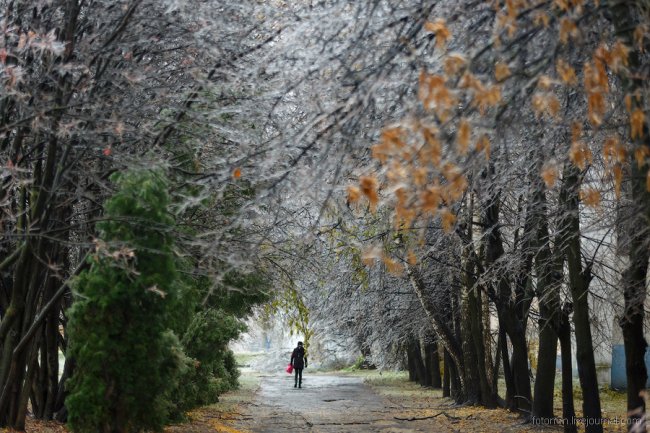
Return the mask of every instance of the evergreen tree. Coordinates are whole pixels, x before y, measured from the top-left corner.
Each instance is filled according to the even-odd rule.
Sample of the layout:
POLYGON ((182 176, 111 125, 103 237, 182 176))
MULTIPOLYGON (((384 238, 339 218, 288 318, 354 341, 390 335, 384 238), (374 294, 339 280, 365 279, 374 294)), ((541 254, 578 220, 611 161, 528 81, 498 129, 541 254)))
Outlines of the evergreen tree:
POLYGON ((70 312, 69 330, 72 355, 76 358, 77 368, 69 384, 69 395, 66 401, 69 411, 69 423, 75 433, 114 433, 136 432, 145 429, 160 430, 167 417, 165 390, 173 385, 182 353, 172 356, 176 345, 170 344, 172 336, 167 333, 170 311, 177 297, 177 272, 172 251, 173 241, 170 231, 173 219, 168 212, 167 184, 160 172, 150 170, 114 175, 112 179, 117 185, 117 191, 105 204, 105 221, 98 225, 99 235, 96 252, 91 258, 91 267, 76 279, 76 301, 70 312))

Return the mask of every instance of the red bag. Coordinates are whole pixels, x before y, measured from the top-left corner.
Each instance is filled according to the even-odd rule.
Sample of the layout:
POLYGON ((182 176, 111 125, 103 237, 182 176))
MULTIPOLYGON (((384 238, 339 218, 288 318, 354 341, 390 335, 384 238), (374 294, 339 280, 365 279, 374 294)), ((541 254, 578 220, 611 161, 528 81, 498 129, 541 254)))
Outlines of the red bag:
POLYGON ((287 366, 286 371, 288 374, 292 374, 293 370, 293 367, 291 363, 290 362, 287 366))

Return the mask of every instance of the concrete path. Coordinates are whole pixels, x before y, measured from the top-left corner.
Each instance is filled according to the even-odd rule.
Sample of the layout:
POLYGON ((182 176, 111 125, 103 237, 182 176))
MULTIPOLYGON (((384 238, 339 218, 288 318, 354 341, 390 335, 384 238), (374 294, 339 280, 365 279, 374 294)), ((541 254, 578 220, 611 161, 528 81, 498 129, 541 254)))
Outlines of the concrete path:
POLYGON ((370 388, 364 384, 362 378, 327 375, 312 375, 306 370, 303 379, 303 386, 300 390, 293 387, 293 376, 285 375, 268 376, 262 379, 259 390, 253 403, 247 408, 245 416, 235 426, 245 431, 270 433, 293 432, 414 432, 449 431, 446 427, 436 428, 437 423, 435 419, 409 421, 396 419, 394 415, 400 408, 383 399, 370 388))

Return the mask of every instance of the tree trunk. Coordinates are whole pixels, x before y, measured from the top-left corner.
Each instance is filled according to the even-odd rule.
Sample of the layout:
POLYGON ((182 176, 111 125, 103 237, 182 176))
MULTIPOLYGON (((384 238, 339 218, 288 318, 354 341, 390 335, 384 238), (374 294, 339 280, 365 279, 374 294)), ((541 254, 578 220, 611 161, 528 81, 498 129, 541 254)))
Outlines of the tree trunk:
POLYGON ((441 388, 440 361, 439 363, 438 347, 437 342, 430 342, 425 345, 425 366, 427 371, 430 378, 430 386, 437 389, 441 388))
MULTIPOLYGON (((635 139, 630 136, 633 149, 630 153, 630 185, 625 190, 625 194, 632 206, 627 213, 622 236, 626 241, 623 246, 624 253, 629 259, 629 264, 623 275, 625 310, 621 320, 626 358, 627 406, 629 417, 628 429, 632 429, 645 431, 645 400, 641 393, 645 388, 647 377, 647 372, 644 359, 647 346, 643 331, 644 315, 644 303, 647 294, 646 284, 650 251, 650 194, 646 186, 646 178, 649 168, 646 157, 638 164, 633 155, 644 146, 650 146, 650 136, 646 122, 643 121, 643 135, 635 139)), ((618 35, 629 48, 638 46, 633 33, 638 26, 638 17, 645 12, 639 3, 618 1, 608 3, 618 35)), ((640 56, 638 48, 633 48, 628 55, 628 74, 622 74, 623 91, 628 95, 645 95, 647 86, 647 65, 640 56)), ((638 97, 630 99, 633 106, 628 109, 644 109, 648 101, 638 97)), ((642 37, 643 49, 648 50, 648 44, 642 37)))
POLYGON ((575 421, 575 412, 573 398, 573 379, 571 347, 571 332, 569 318, 569 306, 565 306, 562 310, 558 333, 561 349, 562 377, 562 400, 563 418, 565 422, 563 427, 564 433, 576 433, 577 429, 575 421))
MULTIPOLYGON (((501 350, 504 362, 504 372, 506 376, 510 373, 510 377, 506 377, 506 385, 508 388, 506 398, 508 407, 530 412, 532 397, 528 365, 528 353, 525 333, 526 319, 524 310, 528 308, 529 303, 525 301, 525 288, 532 263, 532 256, 528 256, 524 262, 524 266, 521 272, 517 277, 516 292, 513 299, 510 283, 505 275, 501 275, 496 286, 496 304, 500 330, 504 332, 510 339, 513 351, 511 363, 506 369, 507 349, 507 343, 504 337, 501 350)), ((500 208, 500 195, 496 192, 484 208, 483 215, 484 235, 486 239, 486 268, 494 265, 504 252, 501 236, 498 224, 500 208)))
POLYGON ((568 162, 563 175, 564 182, 560 194, 560 202, 563 209, 560 227, 561 244, 563 247, 568 267, 569 277, 569 284, 574 310, 573 318, 576 342, 576 357, 581 387, 583 395, 583 412, 588 421, 586 427, 586 433, 600 433, 604 430, 601 421, 601 410, 589 315, 588 289, 591 278, 590 264, 583 268, 581 255, 578 195, 578 190, 580 183, 578 168, 568 162))
MULTIPOLYGON (((551 420, 554 416, 553 408, 559 323, 560 315, 560 287, 562 283, 563 256, 555 251, 551 251, 548 229, 546 200, 541 180, 537 175, 535 178, 536 190, 534 202, 534 211, 537 230, 535 266, 537 277, 537 294, 539 302, 539 337, 538 358, 534 394, 532 417, 542 420, 551 420)), ((541 166, 535 171, 539 173, 541 166)))
POLYGON ((443 361, 443 374, 442 393, 443 397, 451 397, 450 385, 451 387, 450 373, 451 375, 449 366, 451 361, 451 357, 446 349, 442 349, 444 350, 443 361))

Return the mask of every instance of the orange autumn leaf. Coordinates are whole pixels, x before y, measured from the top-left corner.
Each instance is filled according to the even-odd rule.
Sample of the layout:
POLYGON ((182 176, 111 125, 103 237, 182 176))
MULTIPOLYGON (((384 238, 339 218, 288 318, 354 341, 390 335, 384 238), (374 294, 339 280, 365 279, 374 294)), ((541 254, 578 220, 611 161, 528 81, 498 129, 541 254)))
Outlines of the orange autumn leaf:
POLYGON ((569 12, 570 10, 570 5, 569 0, 554 0, 554 5, 559 9, 565 12, 569 12))
POLYGON ((471 132, 471 128, 469 123, 467 119, 461 119, 459 123, 457 134, 457 144, 459 153, 465 155, 467 152, 470 140, 471 132))
POLYGON ((439 18, 432 22, 428 22, 424 25, 424 29, 436 35, 436 46, 439 48, 443 48, 446 44, 448 40, 451 36, 451 32, 449 30, 446 25, 445 20, 439 18))
POLYGON ((542 11, 536 11, 534 15, 534 23, 536 26, 540 26, 546 28, 548 28, 550 21, 548 14, 542 11))
POLYGON ((572 143, 569 156, 571 161, 578 167, 582 170, 584 170, 587 164, 592 162, 592 155, 591 151, 582 141, 577 141, 572 143))
POLYGON ((491 147, 489 138, 486 134, 482 134, 477 141, 475 147, 476 151, 479 152, 483 151, 485 153, 486 159, 489 159, 490 155, 490 151, 491 147))
POLYGON ((354 203, 358 202, 361 197, 361 190, 357 187, 352 185, 347 187, 347 199, 349 203, 354 203))
POLYGON ((232 177, 237 180, 241 178, 242 174, 241 168, 238 167, 234 169, 232 173, 232 177))
POLYGON ((456 221, 456 217, 453 212, 452 212, 447 208, 443 208, 440 212, 441 221, 443 229, 447 234, 452 231, 456 221))
POLYGON ((637 165, 639 169, 646 163, 646 159, 650 154, 650 148, 646 145, 641 145, 636 148, 634 154, 637 165))
POLYGON ((628 59, 630 48, 624 44, 621 40, 617 40, 610 50, 610 58, 607 64, 614 72, 619 72, 623 68, 628 66, 628 59))
POLYGON ((635 29, 633 35, 634 42, 637 48, 640 52, 644 52, 644 42, 645 36, 648 32, 648 26, 644 24, 639 24, 635 29))
POLYGON ((394 127, 383 130, 381 136, 380 141, 389 147, 398 148, 396 149, 402 148, 405 144, 404 139, 405 135, 405 131, 400 127, 394 127))
POLYGON ((577 84, 577 78, 576 74, 575 69, 571 67, 571 66, 562 59, 558 59, 556 66, 556 71, 559 77, 564 83, 569 85, 573 85, 577 84))
POLYGON ((606 138, 603 144, 603 158, 606 163, 611 163, 615 158, 616 152, 616 148, 619 142, 618 138, 614 136, 606 138))
POLYGON ((544 90, 550 90, 555 83, 554 80, 550 77, 546 75, 541 75, 538 79, 537 86, 544 90))
POLYGON ((553 187, 559 175, 559 171, 556 163, 546 163, 542 169, 540 175, 546 186, 549 189, 553 187))
POLYGON ((397 188, 394 193, 397 199, 399 208, 400 207, 402 207, 406 206, 406 203, 408 199, 407 189, 404 186, 397 188))
POLYGON ((475 98, 474 102, 479 108, 480 113, 483 115, 486 109, 490 107, 496 107, 501 100, 501 88, 497 85, 493 85, 488 88, 477 90, 475 94, 475 98))
POLYGON ((569 38, 573 38, 577 37, 578 33, 578 29, 576 23, 572 20, 566 17, 565 17, 560 20, 559 40, 564 44, 568 44, 569 38))
POLYGON ((511 74, 510 70, 507 64, 498 62, 495 66, 495 79, 500 82, 501 81, 509 77, 511 74))
POLYGON ((432 215, 436 215, 440 203, 442 195, 440 186, 437 183, 433 185, 426 188, 427 189, 421 193, 420 199, 421 201, 421 207, 422 211, 426 212, 432 215))
POLYGON ((378 183, 376 178, 372 176, 361 176, 360 179, 360 189, 363 194, 368 198, 370 204, 371 210, 375 211, 379 198, 377 188, 378 183))
POLYGON ((603 92, 589 92, 587 99, 588 105, 588 116, 590 121, 593 125, 598 126, 602 123, 602 118, 606 110, 604 94, 603 92))
POLYGON ((600 206, 601 201, 601 195, 599 191, 593 188, 587 188, 580 191, 580 200, 587 206, 595 208, 600 206))
POLYGON ((613 169, 613 173, 615 188, 616 197, 620 199, 623 174, 622 168, 620 164, 616 164, 613 169))
POLYGON ((417 263, 418 262, 417 257, 413 251, 411 250, 409 250, 407 254, 407 261, 411 266, 415 266, 417 263))
POLYGON ((573 164, 580 168, 582 170, 584 170, 587 164, 592 162, 592 154, 590 148, 581 140, 582 130, 581 123, 575 122, 572 125, 572 144, 569 153, 569 157, 573 164))
POLYGON ((553 117, 557 117, 559 116, 560 106, 560 102, 558 98, 557 98, 555 94, 550 94, 547 96, 546 103, 546 110, 549 115, 553 117))
POLYGON ((538 92, 532 96, 531 103, 533 110, 537 116, 541 116, 546 110, 546 99, 545 94, 538 92))
POLYGON ((632 113, 630 116, 631 131, 630 135, 633 140, 637 138, 643 138, 644 134, 643 130, 645 122, 645 115, 643 111, 637 108, 632 113))
POLYGON ((580 140, 582 135, 582 125, 578 122, 573 122, 571 128, 571 137, 572 143, 574 143, 580 140))
POLYGON ((422 186, 426 184, 427 179, 428 175, 428 171, 426 168, 422 167, 417 167, 413 172, 413 176, 414 184, 417 186, 422 186))
POLYGON ((444 61, 444 70, 446 74, 451 76, 456 74, 466 65, 467 61, 466 57, 459 53, 451 53, 447 55, 444 61))
POLYGON ((426 144, 422 150, 421 153, 424 162, 429 163, 433 163, 437 167, 440 165, 442 156, 442 146, 436 135, 438 131, 433 128, 423 128, 422 131, 426 144))
POLYGON ((377 159, 379 161, 383 164, 387 162, 389 155, 390 157, 390 152, 385 144, 382 143, 371 146, 371 155, 373 159, 377 159))
POLYGON ((463 89, 467 89, 482 90, 484 87, 480 80, 472 74, 466 71, 461 78, 459 83, 459 87, 463 89))
POLYGON ((393 259, 389 257, 385 256, 382 259, 382 260, 387 269, 389 273, 396 275, 400 275, 402 274, 404 270, 404 266, 393 259))
POLYGON ((628 94, 625 95, 624 100, 625 106, 628 113, 631 114, 632 110, 632 104, 633 100, 632 99, 632 95, 628 93, 628 94))

